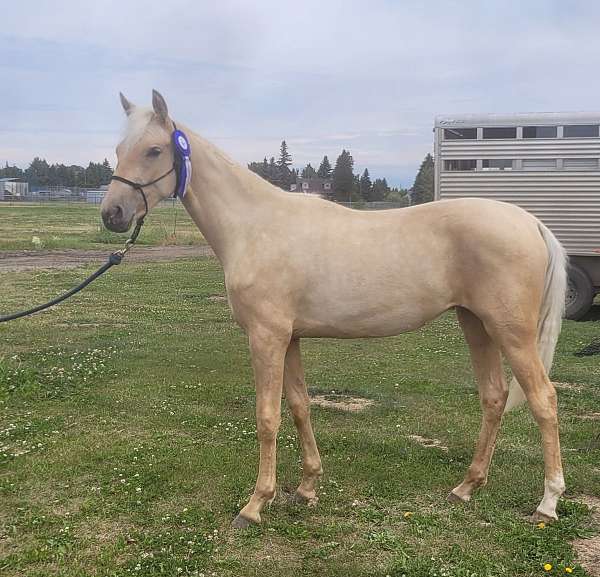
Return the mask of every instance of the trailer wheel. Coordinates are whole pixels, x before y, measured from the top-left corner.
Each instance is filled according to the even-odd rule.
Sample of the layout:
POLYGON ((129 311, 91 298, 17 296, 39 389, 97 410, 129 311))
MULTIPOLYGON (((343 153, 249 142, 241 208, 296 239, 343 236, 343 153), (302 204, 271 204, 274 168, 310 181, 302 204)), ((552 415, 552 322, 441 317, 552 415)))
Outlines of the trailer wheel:
POLYGON ((566 303, 565 317, 572 320, 579 320, 585 316, 592 306, 594 298, 594 289, 591 281, 588 275, 581 268, 576 265, 570 264, 568 274, 568 281, 566 297, 566 303))

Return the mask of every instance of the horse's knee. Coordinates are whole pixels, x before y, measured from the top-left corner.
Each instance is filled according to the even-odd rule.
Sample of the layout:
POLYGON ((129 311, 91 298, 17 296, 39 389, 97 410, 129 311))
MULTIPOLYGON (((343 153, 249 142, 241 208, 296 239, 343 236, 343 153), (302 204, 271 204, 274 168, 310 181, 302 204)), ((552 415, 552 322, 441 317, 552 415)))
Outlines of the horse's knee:
POLYGON ((498 419, 502 416, 508 397, 508 390, 503 390, 491 395, 486 395, 481 400, 482 409, 486 415, 488 415, 498 419))
POLYGON ((302 424, 307 421, 310 417, 310 401, 308 397, 304 398, 300 397, 294 397, 289 399, 288 400, 288 405, 293 418, 296 425, 298 426, 302 424))
POLYGON ((281 419, 280 415, 268 413, 270 414, 261 414, 257 415, 257 434, 259 441, 270 441, 275 439, 280 425, 281 419))
POLYGON ((528 401, 534 416, 538 424, 555 426, 558 424, 557 405, 557 395, 554 386, 549 383, 539 388, 539 390, 531 391, 528 397, 528 401))

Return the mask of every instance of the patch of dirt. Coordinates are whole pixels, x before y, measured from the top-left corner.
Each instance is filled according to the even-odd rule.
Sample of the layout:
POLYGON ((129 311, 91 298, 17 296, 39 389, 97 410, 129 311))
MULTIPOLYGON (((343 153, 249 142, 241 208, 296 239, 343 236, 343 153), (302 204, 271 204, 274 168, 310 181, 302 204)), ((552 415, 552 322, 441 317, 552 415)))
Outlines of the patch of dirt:
MULTIPOLYGON (((573 547, 577 553, 577 560, 586 571, 593 577, 600 577, 600 534, 588 539, 577 539, 572 542, 573 547)), ((600 498, 587 495, 581 495, 573 500, 586 505, 592 510, 592 518, 594 526, 600 530, 600 498)))
POLYGON ((600 420, 600 412, 596 412, 587 414, 579 415, 578 416, 579 418, 585 420, 600 420))
MULTIPOLYGON (((82 250, 70 249, 68 250, 24 251, 16 251, 0 252, 0 272, 18 272, 45 269, 66 269, 95 264, 100 265, 108 258, 111 250, 82 250)), ((170 261, 175 259, 214 256, 212 249, 207 245, 187 245, 185 246, 135 247, 128 253, 124 262, 170 261)))
POLYGON ((554 386, 558 389, 561 390, 566 390, 581 391, 583 387, 581 385, 573 383, 557 382, 553 382, 554 386))
POLYGON ((409 435, 408 438, 413 441, 425 447, 430 448, 438 448, 446 452, 448 451, 448 447, 442 444, 439 440, 435 439, 428 438, 418 435, 409 435))
POLYGON ((321 407, 339 410, 347 412, 360 412, 375 404, 373 400, 360 397, 355 397, 348 395, 337 395, 332 394, 328 395, 315 395, 311 397, 311 403, 321 407))

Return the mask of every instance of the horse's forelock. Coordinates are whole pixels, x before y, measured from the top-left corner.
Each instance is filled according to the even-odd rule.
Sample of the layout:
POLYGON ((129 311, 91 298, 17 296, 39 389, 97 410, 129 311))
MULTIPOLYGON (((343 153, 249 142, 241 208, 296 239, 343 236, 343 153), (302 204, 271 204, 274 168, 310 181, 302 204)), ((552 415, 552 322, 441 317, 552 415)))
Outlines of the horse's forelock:
POLYGON ((153 118, 154 114, 150 108, 136 107, 127 118, 128 121, 125 129, 125 133, 122 143, 126 150, 135 145, 142 138, 153 118))

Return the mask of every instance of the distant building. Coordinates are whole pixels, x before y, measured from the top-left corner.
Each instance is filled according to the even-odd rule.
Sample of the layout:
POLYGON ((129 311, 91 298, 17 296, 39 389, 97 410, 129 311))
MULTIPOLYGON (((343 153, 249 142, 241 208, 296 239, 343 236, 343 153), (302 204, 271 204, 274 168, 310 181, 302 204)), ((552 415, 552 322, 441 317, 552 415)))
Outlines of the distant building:
POLYGON ((295 184, 291 184, 290 189, 291 192, 295 192, 307 194, 313 194, 323 196, 328 196, 332 194, 332 179, 322 178, 317 177, 309 178, 297 177, 295 184))
POLYGON ((17 197, 27 196, 29 192, 29 183, 23 181, 19 178, 0 178, 0 200, 8 200, 17 197))
POLYGON ((108 190, 108 185, 102 185, 97 188, 99 189, 91 190, 87 190, 85 194, 86 202, 93 204, 100 204, 108 190))

